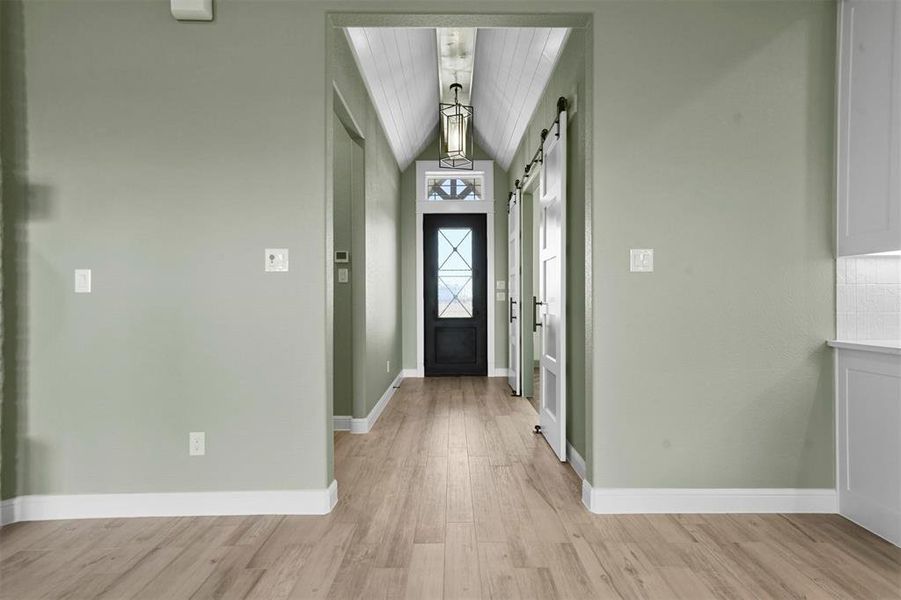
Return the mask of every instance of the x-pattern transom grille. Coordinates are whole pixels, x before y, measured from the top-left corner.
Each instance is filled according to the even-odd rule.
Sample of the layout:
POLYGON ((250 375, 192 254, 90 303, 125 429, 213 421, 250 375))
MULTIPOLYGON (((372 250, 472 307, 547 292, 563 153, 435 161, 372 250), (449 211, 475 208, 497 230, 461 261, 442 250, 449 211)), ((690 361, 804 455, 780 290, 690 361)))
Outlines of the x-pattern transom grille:
POLYGON ((468 177, 427 177, 427 201, 477 201, 482 199, 482 179, 480 175, 468 177))

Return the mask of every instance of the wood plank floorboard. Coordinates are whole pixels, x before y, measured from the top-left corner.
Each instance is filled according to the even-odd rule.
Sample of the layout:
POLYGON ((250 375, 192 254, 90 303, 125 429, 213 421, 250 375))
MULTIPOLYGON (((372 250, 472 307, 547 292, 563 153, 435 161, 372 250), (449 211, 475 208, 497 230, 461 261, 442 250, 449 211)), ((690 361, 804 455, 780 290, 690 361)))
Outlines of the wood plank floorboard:
POLYGON ((370 434, 335 434, 335 469, 340 501, 331 515, 113 519, 19 523, 0 529, 0 600, 87 599, 365 599, 478 600, 501 599, 751 599, 770 598, 901 599, 901 550, 837 515, 592 515, 580 504, 581 482, 568 465, 560 463, 540 436, 531 433, 538 417, 528 399, 510 397, 504 379, 466 378, 406 379, 370 434))

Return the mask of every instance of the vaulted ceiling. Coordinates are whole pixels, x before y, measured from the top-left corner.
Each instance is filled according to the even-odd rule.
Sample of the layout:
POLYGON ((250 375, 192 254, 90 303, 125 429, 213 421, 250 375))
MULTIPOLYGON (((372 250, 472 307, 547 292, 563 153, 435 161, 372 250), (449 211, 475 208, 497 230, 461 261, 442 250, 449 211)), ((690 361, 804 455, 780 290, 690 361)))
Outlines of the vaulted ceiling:
POLYGON ((348 28, 346 31, 360 71, 399 166, 404 169, 418 156, 437 132, 437 108, 439 101, 436 34, 434 29, 398 28, 348 28))
POLYGON ((475 134, 477 143, 507 170, 550 78, 569 31, 561 28, 520 28, 516 29, 480 29, 477 42, 472 90, 472 100, 475 118, 475 134))
MULTIPOLYGON (((481 28, 477 30, 471 92, 476 142, 506 170, 510 164, 553 71, 569 31, 564 28, 481 28)), ((347 28, 347 34, 359 68, 399 166, 404 170, 434 138, 437 132, 437 111, 439 99, 439 71, 436 30, 421 28, 347 28)))

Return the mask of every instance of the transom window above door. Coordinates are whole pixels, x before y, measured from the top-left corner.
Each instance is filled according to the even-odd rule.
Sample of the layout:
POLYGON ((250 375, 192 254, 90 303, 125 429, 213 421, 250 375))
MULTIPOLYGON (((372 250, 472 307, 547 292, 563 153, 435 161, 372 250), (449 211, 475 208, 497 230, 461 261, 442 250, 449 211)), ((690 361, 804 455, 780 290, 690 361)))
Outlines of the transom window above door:
POLYGON ((426 179, 426 200, 430 202, 453 201, 483 201, 483 178, 482 174, 465 176, 455 175, 430 175, 426 179))

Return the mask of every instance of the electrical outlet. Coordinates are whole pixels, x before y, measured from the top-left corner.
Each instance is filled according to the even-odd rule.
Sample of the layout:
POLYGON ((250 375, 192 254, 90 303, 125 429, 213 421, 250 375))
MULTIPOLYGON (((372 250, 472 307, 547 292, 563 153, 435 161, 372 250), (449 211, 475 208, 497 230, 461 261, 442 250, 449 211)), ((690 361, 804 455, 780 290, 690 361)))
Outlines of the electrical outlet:
POLYGON ((390 373, 390 360, 389 360, 387 361, 386 362, 386 372, 390 373))
POLYGON ((205 455, 205 432, 189 432, 189 456, 200 456, 205 455))

